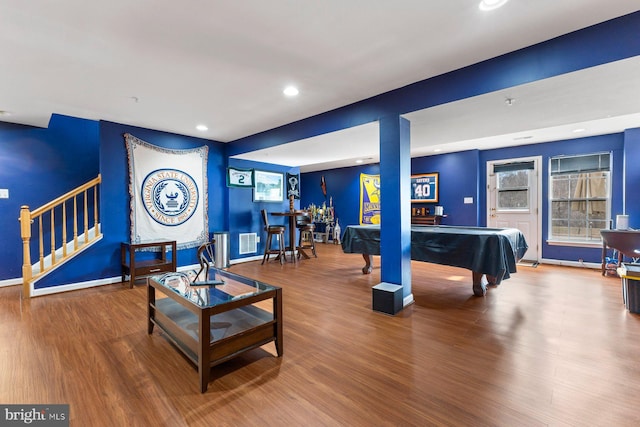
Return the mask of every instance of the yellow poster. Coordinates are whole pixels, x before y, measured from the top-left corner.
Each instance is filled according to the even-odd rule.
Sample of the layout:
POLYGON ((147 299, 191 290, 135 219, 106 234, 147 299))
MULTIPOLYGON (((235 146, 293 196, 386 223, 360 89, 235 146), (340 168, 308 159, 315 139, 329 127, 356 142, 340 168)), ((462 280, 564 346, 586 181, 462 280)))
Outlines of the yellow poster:
POLYGON ((370 224, 380 224, 380 175, 370 175, 360 173, 360 211, 359 220, 361 225, 370 224))

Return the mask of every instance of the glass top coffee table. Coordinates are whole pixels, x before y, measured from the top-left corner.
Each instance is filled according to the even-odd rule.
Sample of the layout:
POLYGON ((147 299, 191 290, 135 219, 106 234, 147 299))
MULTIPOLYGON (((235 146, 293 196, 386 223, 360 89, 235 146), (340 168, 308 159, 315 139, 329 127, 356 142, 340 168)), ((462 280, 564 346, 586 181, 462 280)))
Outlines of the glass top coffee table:
POLYGON ((209 383, 211 367, 228 360, 246 351, 257 348, 274 341, 278 357, 283 355, 282 326, 282 289, 223 270, 211 269, 208 280, 199 280, 195 271, 181 272, 173 272, 149 277, 147 286, 148 304, 148 333, 153 334, 154 325, 161 329, 170 341, 192 361, 197 367, 200 378, 200 387, 202 394, 206 391, 209 383))

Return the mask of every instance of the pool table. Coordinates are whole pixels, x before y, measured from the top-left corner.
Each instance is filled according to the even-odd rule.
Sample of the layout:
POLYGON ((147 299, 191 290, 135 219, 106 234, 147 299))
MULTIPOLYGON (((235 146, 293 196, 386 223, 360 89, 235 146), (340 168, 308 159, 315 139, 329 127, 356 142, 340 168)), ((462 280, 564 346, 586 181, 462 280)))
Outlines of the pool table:
MULTIPOLYGON (((504 229, 478 227, 438 226, 411 226, 411 259, 416 260, 464 268, 472 270, 473 292, 476 296, 486 295, 486 284, 496 285, 516 271, 516 264, 524 255, 528 248, 524 235, 519 230, 510 228, 504 229)), ((362 269, 363 274, 370 274, 373 266, 372 255, 380 255, 380 225, 351 225, 346 227, 342 240, 343 252, 362 254, 366 264, 362 269)))

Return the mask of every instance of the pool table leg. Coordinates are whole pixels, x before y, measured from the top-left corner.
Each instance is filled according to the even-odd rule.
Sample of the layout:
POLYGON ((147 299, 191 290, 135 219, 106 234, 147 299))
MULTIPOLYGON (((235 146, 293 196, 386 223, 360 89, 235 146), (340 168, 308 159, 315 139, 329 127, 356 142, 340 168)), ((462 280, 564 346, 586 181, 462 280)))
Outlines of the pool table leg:
POLYGON ((475 296, 486 296, 487 285, 489 282, 483 273, 473 271, 472 274, 473 283, 472 288, 475 296))
POLYGON ((372 273, 373 265, 373 259, 371 255, 367 254, 362 254, 363 258, 365 262, 365 266, 362 269, 362 273, 365 274, 370 274, 372 273))

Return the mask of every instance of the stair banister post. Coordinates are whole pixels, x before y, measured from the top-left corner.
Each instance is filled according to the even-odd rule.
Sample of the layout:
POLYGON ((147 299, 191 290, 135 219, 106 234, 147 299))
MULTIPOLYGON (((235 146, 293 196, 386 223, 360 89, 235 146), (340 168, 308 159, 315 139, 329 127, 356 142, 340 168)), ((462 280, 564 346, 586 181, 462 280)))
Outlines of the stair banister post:
POLYGON ((31 236, 31 214, 28 206, 22 205, 20 211, 20 216, 19 220, 21 224, 21 236, 23 243, 23 264, 22 268, 23 280, 23 298, 30 298, 30 287, 29 283, 32 277, 32 267, 30 257, 30 247, 29 243, 31 236))

